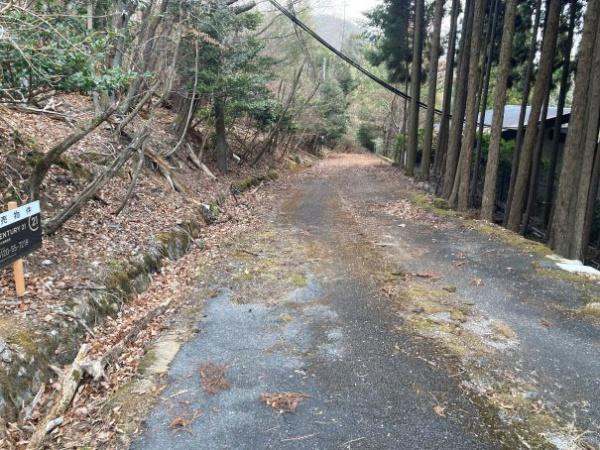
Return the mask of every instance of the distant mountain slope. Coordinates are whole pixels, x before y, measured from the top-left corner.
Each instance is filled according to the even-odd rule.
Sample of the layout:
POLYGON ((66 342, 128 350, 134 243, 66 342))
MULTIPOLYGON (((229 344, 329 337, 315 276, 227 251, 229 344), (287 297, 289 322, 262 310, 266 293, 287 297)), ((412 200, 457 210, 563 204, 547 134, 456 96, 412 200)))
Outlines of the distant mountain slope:
POLYGON ((362 28, 357 24, 349 19, 344 22, 344 20, 338 17, 331 15, 316 14, 312 18, 312 23, 316 32, 322 36, 325 40, 339 50, 341 46, 342 39, 347 39, 354 34, 358 34, 362 32, 362 28))

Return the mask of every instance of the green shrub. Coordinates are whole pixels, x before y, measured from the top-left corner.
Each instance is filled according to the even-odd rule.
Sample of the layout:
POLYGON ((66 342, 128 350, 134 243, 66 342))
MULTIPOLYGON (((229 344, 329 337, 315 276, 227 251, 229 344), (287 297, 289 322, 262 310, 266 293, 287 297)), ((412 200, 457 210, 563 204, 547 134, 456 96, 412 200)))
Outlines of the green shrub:
POLYGON ((378 136, 378 131, 376 127, 370 124, 361 124, 357 132, 357 138, 361 146, 374 153, 376 149, 375 140, 378 136))

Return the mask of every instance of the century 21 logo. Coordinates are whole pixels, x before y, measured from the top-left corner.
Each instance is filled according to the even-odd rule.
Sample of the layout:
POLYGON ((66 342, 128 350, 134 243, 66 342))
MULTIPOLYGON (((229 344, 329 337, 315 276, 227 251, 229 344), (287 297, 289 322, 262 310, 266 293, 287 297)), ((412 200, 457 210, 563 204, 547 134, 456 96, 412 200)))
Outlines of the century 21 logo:
POLYGON ((39 226, 39 217, 38 215, 34 215, 29 218, 29 226, 30 230, 34 232, 38 230, 39 226))

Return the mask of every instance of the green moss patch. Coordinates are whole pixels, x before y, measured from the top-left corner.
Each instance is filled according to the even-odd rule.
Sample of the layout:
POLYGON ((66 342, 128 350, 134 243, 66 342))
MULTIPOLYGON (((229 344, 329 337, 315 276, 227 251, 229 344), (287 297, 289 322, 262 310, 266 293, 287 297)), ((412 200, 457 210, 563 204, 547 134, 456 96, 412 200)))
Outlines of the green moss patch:
POLYGON ((264 182, 275 180, 280 176, 274 169, 269 169, 266 173, 262 175, 258 175, 250 176, 235 184, 234 183, 234 187, 237 192, 242 193, 255 187, 259 185, 264 182))
POLYGON ((546 256, 551 254, 552 252, 550 248, 541 243, 526 238, 518 234, 500 226, 483 221, 476 221, 475 229, 481 233, 486 234, 507 244, 513 247, 515 247, 527 253, 532 253, 541 256, 546 256))
POLYGON ((421 191, 410 191, 408 194, 408 200, 416 206, 430 212, 434 213, 439 216, 446 217, 457 217, 459 214, 455 211, 450 209, 449 205, 445 199, 433 196, 421 191))
POLYGON ((300 288, 307 286, 307 281, 306 277, 302 274, 294 274, 289 277, 289 279, 290 283, 294 286, 300 288))

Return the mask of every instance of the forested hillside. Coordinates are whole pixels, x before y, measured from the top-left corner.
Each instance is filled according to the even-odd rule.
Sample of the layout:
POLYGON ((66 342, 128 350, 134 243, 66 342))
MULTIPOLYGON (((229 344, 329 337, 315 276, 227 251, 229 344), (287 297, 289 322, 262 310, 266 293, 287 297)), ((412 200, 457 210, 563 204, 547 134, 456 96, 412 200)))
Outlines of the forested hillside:
POLYGON ((360 19, 346 17, 346 4, 327 5, 306 0, 0 0, 0 448, 363 448, 600 448, 599 370, 600 252, 600 0, 381 0, 360 19))

